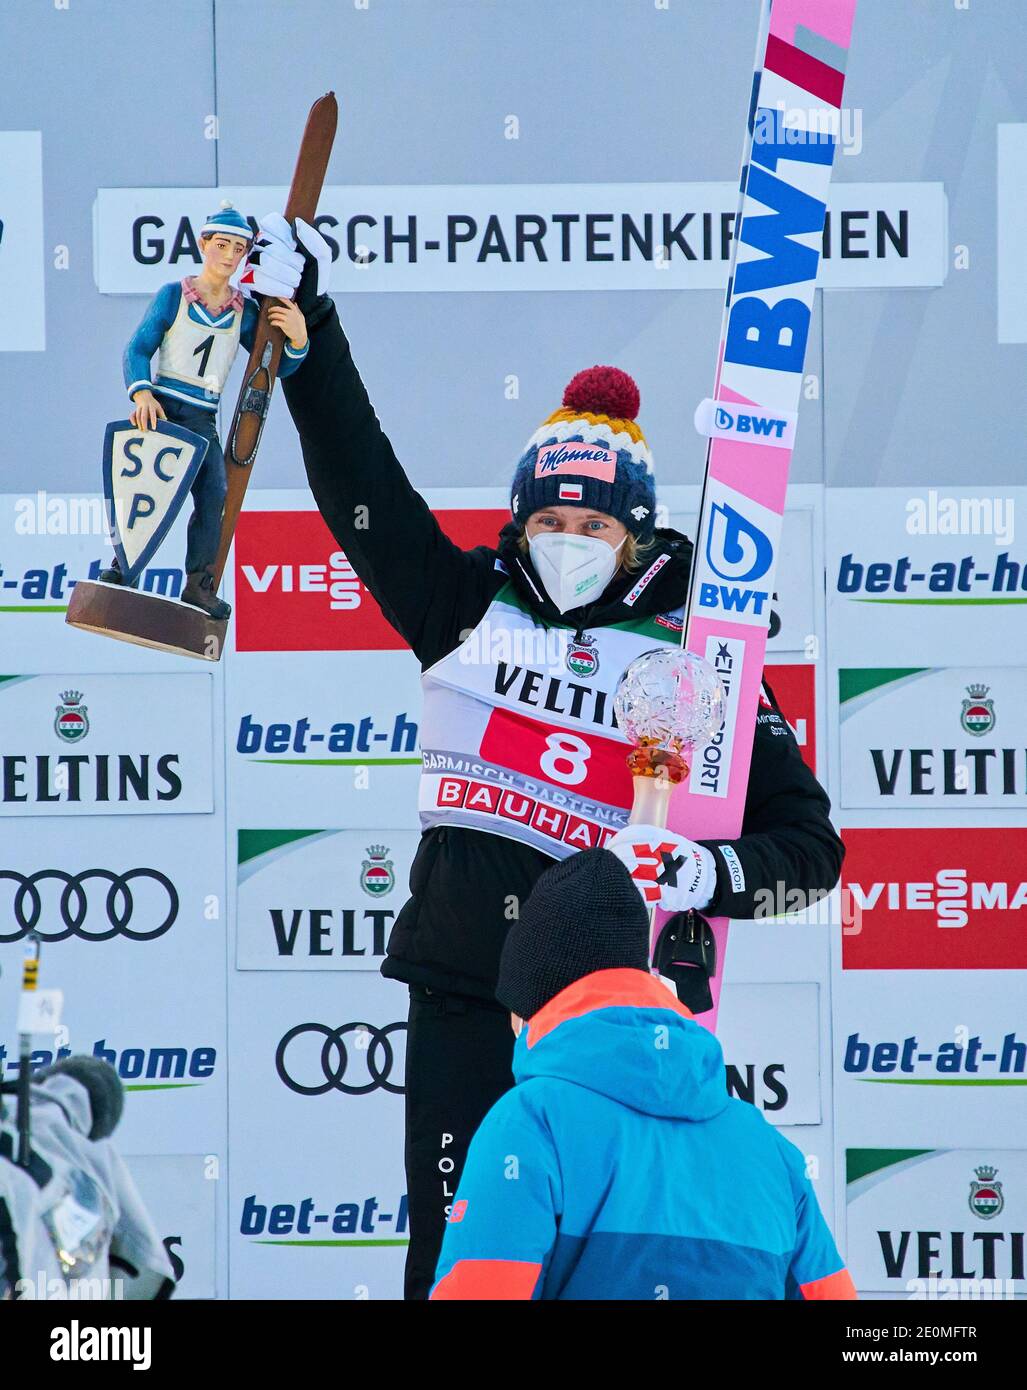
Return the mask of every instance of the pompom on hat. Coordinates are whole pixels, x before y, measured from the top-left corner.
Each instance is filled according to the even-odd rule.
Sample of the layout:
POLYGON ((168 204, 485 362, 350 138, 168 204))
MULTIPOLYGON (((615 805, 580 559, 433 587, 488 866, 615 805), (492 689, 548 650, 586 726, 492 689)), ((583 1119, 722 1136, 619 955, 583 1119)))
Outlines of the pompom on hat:
POLYGON ((240 237, 251 243, 255 234, 243 215, 228 201, 223 201, 218 212, 210 216, 199 230, 198 236, 202 237, 219 233, 240 237))
POLYGON ((615 367, 598 365, 575 374, 565 390, 561 408, 549 416, 529 440, 518 463, 511 488, 511 508, 514 520, 523 525, 531 514, 548 506, 575 505, 612 515, 640 540, 652 535, 655 516, 655 486, 651 454, 637 418, 640 402, 638 387, 630 375, 615 367))

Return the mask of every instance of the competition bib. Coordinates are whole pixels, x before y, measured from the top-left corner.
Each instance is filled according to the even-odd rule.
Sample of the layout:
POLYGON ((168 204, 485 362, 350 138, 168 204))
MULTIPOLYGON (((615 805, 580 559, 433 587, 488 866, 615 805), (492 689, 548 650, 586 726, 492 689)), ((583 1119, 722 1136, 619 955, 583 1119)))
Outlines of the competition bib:
POLYGON ((422 828, 450 823, 523 841, 559 860, 578 850, 599 847, 627 823, 632 801, 632 780, 626 764, 629 746, 614 720, 613 698, 624 671, 633 659, 663 642, 680 641, 680 613, 582 632, 579 641, 573 628, 549 627, 523 605, 512 585, 507 582, 464 643, 423 673, 422 758, 419 805, 422 828))
POLYGON ((163 338, 158 353, 157 372, 159 377, 181 381, 219 396, 229 375, 239 343, 242 311, 236 311, 217 328, 200 307, 205 322, 198 321, 189 315, 190 305, 183 293, 175 320, 163 338))

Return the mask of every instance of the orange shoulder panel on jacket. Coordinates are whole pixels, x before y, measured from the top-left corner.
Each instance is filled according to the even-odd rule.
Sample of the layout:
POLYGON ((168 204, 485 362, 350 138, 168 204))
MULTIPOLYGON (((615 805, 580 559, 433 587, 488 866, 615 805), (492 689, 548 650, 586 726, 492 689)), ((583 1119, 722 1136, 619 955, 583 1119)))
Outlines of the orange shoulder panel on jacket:
POLYGON ((849 1271, 845 1268, 825 1277, 800 1286, 803 1297, 807 1300, 857 1300, 858 1296, 849 1271))
POLYGON ((430 1296, 431 1300, 530 1300, 542 1269, 541 1264, 516 1261, 484 1260, 460 1260, 436 1286, 430 1296))

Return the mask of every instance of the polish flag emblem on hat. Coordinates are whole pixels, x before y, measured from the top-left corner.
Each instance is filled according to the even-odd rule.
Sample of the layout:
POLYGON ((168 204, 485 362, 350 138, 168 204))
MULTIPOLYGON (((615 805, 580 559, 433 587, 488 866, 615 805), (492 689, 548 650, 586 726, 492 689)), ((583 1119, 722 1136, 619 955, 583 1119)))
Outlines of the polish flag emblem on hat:
POLYGON ((583 486, 577 483, 561 482, 558 487, 558 496, 561 501, 578 502, 582 500, 583 494, 583 486))

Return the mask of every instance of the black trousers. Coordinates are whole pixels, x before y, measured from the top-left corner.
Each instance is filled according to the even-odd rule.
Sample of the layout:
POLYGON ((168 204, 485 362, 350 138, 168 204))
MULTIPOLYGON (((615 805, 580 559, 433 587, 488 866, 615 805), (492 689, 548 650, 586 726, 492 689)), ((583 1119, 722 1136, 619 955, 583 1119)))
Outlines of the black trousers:
POLYGON ((514 1084, 511 1069, 514 1040, 509 1013, 480 999, 441 994, 411 985, 406 1056, 406 1130, 405 1149, 410 1237, 405 1274, 405 1299, 426 1299, 432 1286, 447 1219, 471 1139, 488 1110, 514 1084))

